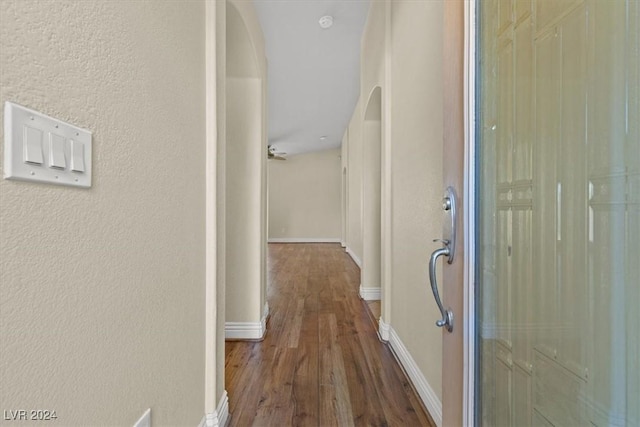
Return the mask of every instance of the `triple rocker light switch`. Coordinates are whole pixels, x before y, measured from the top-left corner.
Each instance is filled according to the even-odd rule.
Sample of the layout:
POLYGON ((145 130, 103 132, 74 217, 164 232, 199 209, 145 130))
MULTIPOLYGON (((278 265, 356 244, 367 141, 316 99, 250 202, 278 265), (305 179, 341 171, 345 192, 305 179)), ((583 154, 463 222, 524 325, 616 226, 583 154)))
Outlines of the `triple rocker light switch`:
POLYGON ((9 179, 43 182, 55 184, 83 187, 91 187, 91 154, 92 136, 91 132, 10 102, 6 102, 4 112, 4 178, 9 179))

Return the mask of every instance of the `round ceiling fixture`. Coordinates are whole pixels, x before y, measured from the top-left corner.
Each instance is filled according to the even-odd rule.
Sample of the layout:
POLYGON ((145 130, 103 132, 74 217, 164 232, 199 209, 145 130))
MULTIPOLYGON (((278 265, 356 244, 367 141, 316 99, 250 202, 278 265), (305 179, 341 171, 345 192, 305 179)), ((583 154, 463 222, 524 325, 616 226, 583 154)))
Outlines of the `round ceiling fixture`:
POLYGON ((330 28, 333 24, 333 17, 328 15, 324 16, 319 19, 319 24, 321 28, 326 29, 330 28))

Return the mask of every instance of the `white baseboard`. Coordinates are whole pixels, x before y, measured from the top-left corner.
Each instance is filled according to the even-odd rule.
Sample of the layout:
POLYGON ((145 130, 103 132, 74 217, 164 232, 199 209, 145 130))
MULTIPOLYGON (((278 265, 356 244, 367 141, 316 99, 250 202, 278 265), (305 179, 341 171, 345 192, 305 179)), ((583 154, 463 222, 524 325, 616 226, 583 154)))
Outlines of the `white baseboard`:
POLYGON ((265 303, 262 318, 260 322, 225 322, 225 339, 252 340, 259 340, 263 338, 266 332, 266 321, 269 314, 269 308, 268 303, 265 303))
POLYGON ((229 405, 228 396, 226 390, 222 394, 217 409, 213 413, 205 414, 200 423, 198 427, 223 427, 226 425, 229 415, 229 405))
MULTIPOLYGON (((389 344, 401 365, 404 369, 429 413, 438 427, 442 427, 442 403, 435 392, 427 381, 413 358, 393 328, 389 325, 385 324, 388 329, 389 339, 389 344)), ((380 319, 381 325, 384 322, 380 319)))
POLYGON ((268 238, 268 243, 341 243, 340 238, 268 238))
POLYGON ((366 301, 374 301, 381 300, 381 287, 373 287, 363 286, 361 283, 359 290, 359 294, 362 299, 366 301))
POLYGON ((225 339, 238 339, 255 340, 262 339, 266 331, 262 322, 225 322, 225 339))
POLYGON ((346 247, 346 251, 350 256, 359 268, 362 268, 362 263, 359 257, 348 247, 346 247))
MULTIPOLYGON (((229 404, 228 395, 225 389, 224 390, 216 411, 218 415, 217 419, 218 417, 219 426, 222 427, 226 426, 229 416, 229 404)), ((207 426, 210 427, 212 426, 207 426)))
POLYGON ((387 342, 389 341, 389 331, 390 327, 389 324, 384 321, 382 317, 380 317, 379 322, 378 333, 379 337, 382 341, 387 342))
POLYGON ((346 248, 346 243, 344 241, 340 241, 341 247, 346 248))

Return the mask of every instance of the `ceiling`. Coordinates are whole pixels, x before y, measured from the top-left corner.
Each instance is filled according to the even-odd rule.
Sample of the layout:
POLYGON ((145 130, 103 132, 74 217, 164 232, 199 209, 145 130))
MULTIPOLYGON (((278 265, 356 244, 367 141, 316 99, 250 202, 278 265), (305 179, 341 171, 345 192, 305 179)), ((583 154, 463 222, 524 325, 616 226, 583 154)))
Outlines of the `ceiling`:
POLYGON ((339 147, 360 93, 360 42, 369 7, 369 0, 253 0, 264 33, 268 70, 268 141, 276 150, 291 155, 339 147), (327 29, 320 28, 319 19, 326 15, 333 16, 333 26, 327 29))

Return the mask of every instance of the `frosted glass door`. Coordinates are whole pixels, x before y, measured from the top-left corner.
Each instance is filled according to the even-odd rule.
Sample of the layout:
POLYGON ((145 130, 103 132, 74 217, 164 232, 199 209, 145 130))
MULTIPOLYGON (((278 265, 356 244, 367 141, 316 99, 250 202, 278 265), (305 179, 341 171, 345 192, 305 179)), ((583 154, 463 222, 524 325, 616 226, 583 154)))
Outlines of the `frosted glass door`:
POLYGON ((639 0, 478 0, 477 161, 477 242, 476 325, 476 423, 487 426, 640 426, 640 5, 639 0))

